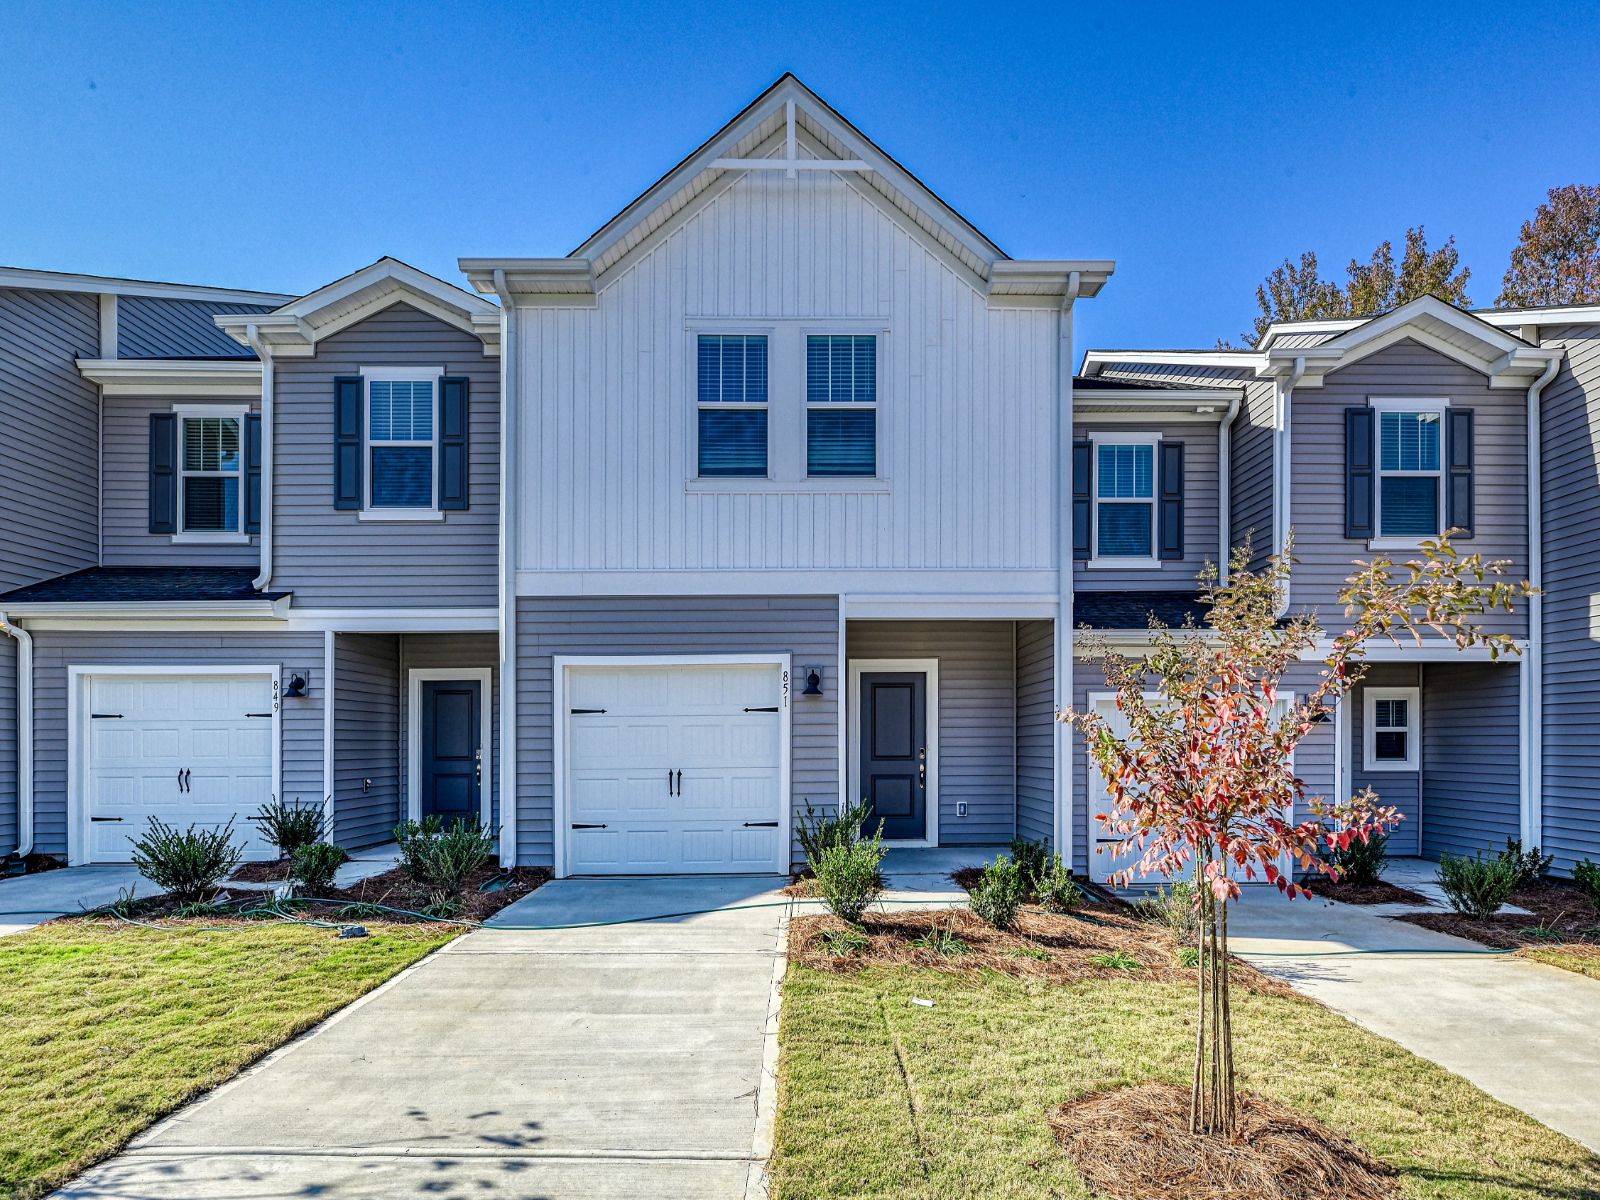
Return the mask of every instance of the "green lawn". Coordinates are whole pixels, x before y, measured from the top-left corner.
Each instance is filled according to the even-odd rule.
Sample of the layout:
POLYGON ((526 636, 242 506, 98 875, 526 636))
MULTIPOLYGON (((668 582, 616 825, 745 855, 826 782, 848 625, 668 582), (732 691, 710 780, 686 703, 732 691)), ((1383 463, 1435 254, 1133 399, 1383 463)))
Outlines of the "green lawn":
POLYGON ((0 1195, 24 1197, 42 1194, 115 1150, 153 1121, 300 1033, 455 936, 437 926, 371 926, 371 937, 338 941, 332 930, 287 924, 240 925, 223 932, 159 931, 100 922, 71 921, 0 939, 0 1186, 0 1195))
MULTIPOLYGON (((1086 1196, 1082 1182, 1057 1148, 1044 1119, 1048 1110, 1074 1095, 1154 1078, 1186 1085, 1194 1003, 1190 988, 1130 980, 1051 985, 996 974, 953 975, 916 968, 878 968, 835 974, 793 965, 784 984, 775 1194, 781 1200, 876 1197, 910 1200, 1086 1196), (932 1009, 911 1004, 912 996, 936 1001, 932 1009)), ((1235 1027, 1243 1084, 1319 1118, 1403 1171, 1403 1196, 1577 1200, 1600 1195, 1600 1158, 1434 1065, 1306 1000, 1234 994, 1235 1027)))

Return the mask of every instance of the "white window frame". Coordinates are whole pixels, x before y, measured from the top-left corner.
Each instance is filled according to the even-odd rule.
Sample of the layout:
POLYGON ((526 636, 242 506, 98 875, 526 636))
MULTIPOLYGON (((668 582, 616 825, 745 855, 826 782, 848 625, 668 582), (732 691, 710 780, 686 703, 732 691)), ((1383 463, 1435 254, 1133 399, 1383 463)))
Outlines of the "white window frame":
POLYGON ((438 450, 440 433, 440 408, 444 367, 362 367, 362 444, 363 506, 357 518, 364 521, 422 521, 442 520, 444 515, 439 506, 438 450), (375 381, 430 382, 433 392, 432 438, 428 440, 376 441, 371 437, 371 411, 370 384, 375 381), (423 508, 374 507, 372 493, 374 475, 371 452, 374 445, 383 447, 414 448, 426 447, 430 449, 431 505, 423 508))
POLYGON ((884 374, 883 365, 883 335, 879 330, 836 326, 803 326, 800 331, 798 351, 800 365, 799 386, 802 413, 801 422, 801 450, 799 466, 800 473, 808 482, 826 485, 831 482, 852 481, 869 483, 883 480, 881 425, 879 412, 884 374), (814 337, 872 337, 874 341, 874 402, 834 401, 813 403, 809 399, 809 338, 814 337), (855 476, 841 475, 812 475, 809 470, 809 421, 812 410, 833 411, 855 411, 868 410, 873 413, 874 443, 874 470, 872 475, 855 476))
MULTIPOLYGON (((1159 569, 1163 566, 1158 554, 1160 485, 1160 447, 1164 436, 1158 432, 1094 431, 1090 433, 1092 466, 1090 541, 1091 557, 1085 565, 1091 569, 1129 569, 1138 570, 1159 569), (1151 521, 1150 540, 1151 552, 1150 556, 1113 556, 1100 554, 1098 537, 1100 498, 1099 448, 1103 445, 1149 445, 1152 449, 1152 493, 1149 501, 1151 521)), ((1110 503, 1143 502, 1111 499, 1110 503)))
POLYGON ((175 531, 170 537, 176 543, 247 544, 251 536, 245 532, 246 483, 245 466, 246 438, 246 418, 251 409, 245 405, 174 405, 172 410, 178 421, 175 469, 177 473, 175 531), (239 466, 237 472, 219 471, 187 471, 184 466, 184 425, 190 418, 223 418, 237 420, 239 433, 239 466), (191 475, 204 478, 236 477, 239 482, 237 528, 232 530, 188 530, 184 527, 186 479, 191 475))
POLYGON ((1430 397, 1371 397, 1368 403, 1374 414, 1373 440, 1373 464, 1374 482, 1373 517, 1375 536, 1368 541, 1369 549, 1418 549, 1423 541, 1438 537, 1448 525, 1445 508, 1447 500, 1446 483, 1448 448, 1446 421, 1450 403, 1448 398, 1430 397), (1385 412, 1434 413, 1439 416, 1439 469, 1435 471, 1385 471, 1382 467, 1382 416, 1385 412), (1417 478, 1431 476, 1436 479, 1438 528, 1433 535, 1385 535, 1382 527, 1383 481, 1386 477, 1417 478))
POLYGON ((691 482, 710 485, 738 487, 772 480, 774 464, 774 362, 776 347, 775 329, 768 327, 729 326, 692 327, 690 337, 690 393, 694 415, 691 424, 691 482), (763 402, 724 402, 702 403, 699 399, 699 342, 702 337, 761 337, 767 342, 767 400, 763 402), (759 475, 700 475, 699 436, 700 413, 707 410, 714 411, 766 411, 766 473, 759 475))
MULTIPOLYGON (((1413 772, 1418 770, 1420 738, 1420 687, 1367 687, 1362 689, 1363 725, 1363 759, 1365 772, 1413 772), (1407 756, 1404 760, 1378 758, 1376 754, 1377 703, 1384 700, 1406 700, 1407 723, 1405 727, 1407 756)), ((1385 726, 1384 731, 1393 731, 1399 727, 1385 726)))

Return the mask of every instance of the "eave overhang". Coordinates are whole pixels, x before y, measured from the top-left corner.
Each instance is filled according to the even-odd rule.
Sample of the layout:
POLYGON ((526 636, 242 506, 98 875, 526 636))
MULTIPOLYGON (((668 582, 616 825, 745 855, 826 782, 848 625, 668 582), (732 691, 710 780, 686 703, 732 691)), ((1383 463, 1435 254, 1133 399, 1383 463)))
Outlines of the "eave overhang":
POLYGON ((76 364, 81 375, 87 380, 98 385, 105 396, 157 396, 179 398, 259 398, 261 389, 261 364, 255 360, 244 360, 78 359, 76 364))

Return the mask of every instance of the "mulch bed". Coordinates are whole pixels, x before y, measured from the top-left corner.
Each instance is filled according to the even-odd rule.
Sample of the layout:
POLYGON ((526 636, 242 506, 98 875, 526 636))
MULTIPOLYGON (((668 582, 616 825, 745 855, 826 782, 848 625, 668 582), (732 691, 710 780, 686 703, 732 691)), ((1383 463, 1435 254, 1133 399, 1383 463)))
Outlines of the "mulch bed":
POLYGON ((1510 904, 1529 910, 1529 916, 1502 912, 1482 921, 1450 910, 1398 915, 1394 918, 1497 948, 1552 947, 1567 945, 1600 945, 1600 911, 1578 887, 1566 880, 1546 879, 1512 893, 1510 904))
POLYGON ((9 878, 23 878, 27 876, 62 868, 67 865, 65 861, 51 856, 35 852, 24 857, 24 871, 16 875, 0 874, 0 881, 9 878))
POLYGON ((1399 1194, 1398 1172, 1314 1119, 1252 1093, 1240 1094, 1237 1139, 1191 1134, 1189 1089, 1165 1083, 1147 1083, 1084 1096, 1060 1106, 1050 1114, 1050 1124, 1063 1148, 1096 1196, 1109 1200, 1150 1200, 1155 1197, 1180 1197, 1184 1200, 1387 1200, 1399 1194))
MULTIPOLYGON (((1097 902, 1122 912, 1129 913, 1133 911, 1127 901, 1100 885, 1075 875, 1074 879, 1080 889, 1097 902)), ((958 868, 949 876, 959 887, 970 893, 981 883, 985 868, 980 866, 958 868)), ((1026 903, 1038 903, 1038 897, 1030 892, 1025 898, 1026 903)))
MULTIPOLYGON (((827 972, 851 972, 874 966, 912 966, 953 973, 974 973, 985 969, 1062 985, 1090 979, 1118 979, 1194 984, 1195 970, 1180 965, 1174 940, 1164 927, 1140 920, 1109 906, 1096 905, 1072 914, 1058 915, 1027 911, 1019 915, 1013 932, 1000 931, 966 909, 867 913, 859 930, 868 940, 868 947, 837 955, 829 950, 823 934, 850 930, 848 924, 829 914, 796 917, 790 922, 789 961, 827 972), (970 949, 949 957, 913 942, 936 929, 949 931, 970 949), (1123 954, 1137 965, 1129 967, 1093 961, 1096 956, 1123 954)), ((1294 995, 1290 987, 1235 958, 1232 977, 1250 991, 1279 996, 1294 995)))
POLYGON ((1327 878, 1314 878, 1303 881, 1315 897, 1356 905, 1401 904, 1425 906, 1431 903, 1425 896, 1395 884, 1380 880, 1372 883, 1354 883, 1343 880, 1335 882, 1327 878))

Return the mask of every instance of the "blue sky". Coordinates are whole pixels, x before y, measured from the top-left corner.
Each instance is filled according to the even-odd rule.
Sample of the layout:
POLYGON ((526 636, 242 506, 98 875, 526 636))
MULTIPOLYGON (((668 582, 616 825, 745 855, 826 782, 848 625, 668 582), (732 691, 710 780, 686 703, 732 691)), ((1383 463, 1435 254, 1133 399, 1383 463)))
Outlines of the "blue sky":
POLYGON ((1420 221, 1435 240, 1454 232, 1472 275, 1473 302, 1492 302, 1518 229, 1551 185, 1600 181, 1600 6, 1461 3, 1309 6, 1051 4, 1034 9, 988 6, 529 4, 40 4, 11 0, 0 15, 0 264, 302 292, 388 252, 453 280, 459 255, 563 255, 787 69, 796 73, 1016 257, 1114 257, 1118 273, 1101 298, 1080 308, 1080 345, 1207 346, 1248 326, 1256 283, 1283 257, 1314 248, 1333 270, 1420 221))

